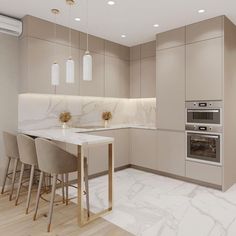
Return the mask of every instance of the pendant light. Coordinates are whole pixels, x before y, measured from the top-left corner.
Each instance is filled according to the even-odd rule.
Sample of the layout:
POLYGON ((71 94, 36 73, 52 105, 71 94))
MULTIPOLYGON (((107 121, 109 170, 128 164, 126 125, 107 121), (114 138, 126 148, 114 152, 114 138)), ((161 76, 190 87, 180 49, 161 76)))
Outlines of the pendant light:
POLYGON ((69 83, 74 83, 75 78, 73 77, 75 77, 74 72, 74 61, 72 57, 71 42, 71 29, 70 24, 71 10, 71 6, 75 4, 75 0, 66 0, 66 2, 69 6, 69 18, 68 22, 69 28, 69 37, 70 51, 70 55, 67 61, 66 62, 66 82, 69 83))
MULTIPOLYGON (((51 67, 51 82, 52 86, 55 86, 55 94, 56 92, 56 86, 60 85, 59 84, 60 68, 58 63, 56 62, 58 61, 54 61, 54 62, 51 67)), ((57 33, 56 35, 57 27, 56 29, 57 25, 56 19, 57 15, 61 12, 57 9, 51 9, 52 15, 53 13, 55 17, 54 26, 54 36, 55 40, 57 37, 57 33)), ((56 54, 56 48, 54 45, 54 57, 56 54)))
POLYGON ((92 57, 90 53, 88 47, 89 49, 88 44, 88 36, 89 38, 88 29, 88 0, 86 0, 86 14, 87 12, 86 19, 87 17, 86 21, 87 27, 86 25, 87 29, 86 42, 86 51, 83 57, 83 80, 86 81, 91 81, 92 79, 92 57))

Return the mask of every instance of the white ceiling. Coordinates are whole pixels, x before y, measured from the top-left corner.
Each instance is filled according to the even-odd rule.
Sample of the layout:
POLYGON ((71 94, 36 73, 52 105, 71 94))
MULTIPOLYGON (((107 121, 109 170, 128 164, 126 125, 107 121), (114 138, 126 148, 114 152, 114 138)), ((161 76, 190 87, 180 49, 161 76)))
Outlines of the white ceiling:
MULTIPOLYGON (((132 46, 141 43, 153 40, 156 33, 161 32, 220 15, 227 15, 236 25, 236 0, 113 0, 117 3, 113 6, 109 6, 106 0, 89 0, 89 32, 94 35, 128 46, 132 46), (197 13, 199 9, 206 9, 205 13, 201 14, 197 13), (160 28, 153 28, 154 23, 160 24, 160 28), (121 38, 121 34, 126 34, 127 38, 121 38)), ((20 18, 27 14, 51 21, 54 19, 50 11, 51 7, 60 9, 61 13, 58 18, 58 23, 62 25, 68 26, 68 17, 69 9, 64 0, 0 0, 0 13, 20 18)), ((71 24, 73 28, 82 31, 86 31, 86 0, 76 0, 76 5, 72 7, 71 16, 71 24), (74 17, 80 17, 82 21, 78 22, 74 21, 74 17)))

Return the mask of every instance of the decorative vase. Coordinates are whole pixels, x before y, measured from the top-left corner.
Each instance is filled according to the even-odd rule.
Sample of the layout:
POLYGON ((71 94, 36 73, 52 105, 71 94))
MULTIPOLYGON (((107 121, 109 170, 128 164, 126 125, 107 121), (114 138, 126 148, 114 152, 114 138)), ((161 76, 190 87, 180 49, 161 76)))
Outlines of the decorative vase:
POLYGON ((104 122, 104 127, 107 128, 109 127, 109 122, 110 121, 106 120, 104 122))
POLYGON ((67 122, 63 122, 62 125, 63 130, 64 129, 68 127, 67 122))

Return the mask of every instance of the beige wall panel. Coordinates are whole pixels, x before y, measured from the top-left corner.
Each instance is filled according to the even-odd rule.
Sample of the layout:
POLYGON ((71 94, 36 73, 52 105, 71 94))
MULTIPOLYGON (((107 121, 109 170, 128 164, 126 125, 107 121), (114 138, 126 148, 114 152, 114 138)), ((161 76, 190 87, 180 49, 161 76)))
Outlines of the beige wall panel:
POLYGON ((157 169, 157 160, 156 151, 157 153, 156 144, 156 131, 154 130, 134 129, 131 129, 131 156, 130 160, 131 164, 143 167, 149 168, 154 170, 157 169))
POLYGON ((187 45, 186 50, 186 100, 222 100, 222 96, 223 72, 223 42, 221 37, 214 39, 203 41, 192 44, 187 45))
POLYGON ((141 96, 141 61, 139 60, 132 60, 134 61, 130 61, 130 98, 140 98, 141 96))
POLYGON ((142 44, 141 45, 141 58, 151 57, 155 57, 156 55, 156 40, 142 44))
POLYGON ((146 57, 148 58, 141 59, 141 97, 143 98, 156 97, 156 57, 146 57))
POLYGON ((157 126, 159 129, 180 130, 185 131, 185 47, 183 46, 157 51, 157 114, 157 126))
POLYGON ((113 42, 106 40, 105 41, 105 55, 111 57, 120 58, 118 59, 128 60, 130 59, 130 55, 129 48, 113 42))
POLYGON ((80 81, 79 92, 80 90, 79 95, 84 96, 94 96, 103 97, 105 94, 105 60, 104 55, 99 54, 95 53, 91 53, 92 57, 93 69, 93 76, 92 81, 84 81, 83 78, 83 56, 85 52, 85 51, 80 50, 80 58, 79 62, 80 66, 80 75, 79 77, 80 81))
POLYGON ((223 16, 219 16, 214 18, 196 23, 186 26, 186 44, 191 43, 203 40, 219 37, 223 36, 223 16))
POLYGON ((165 49, 173 47, 181 46, 185 44, 185 27, 180 27, 182 28, 179 28, 165 32, 158 34, 157 35, 157 39, 156 37, 157 43, 157 50, 165 49))
POLYGON ((222 184, 222 168, 218 166, 216 166, 200 163, 196 162, 186 161, 186 177, 192 178, 193 179, 202 181, 213 184, 220 185, 222 184))
POLYGON ((158 170, 161 171, 180 176, 185 176, 185 133, 183 132, 163 131, 159 130, 157 132, 157 154, 158 166, 158 170))

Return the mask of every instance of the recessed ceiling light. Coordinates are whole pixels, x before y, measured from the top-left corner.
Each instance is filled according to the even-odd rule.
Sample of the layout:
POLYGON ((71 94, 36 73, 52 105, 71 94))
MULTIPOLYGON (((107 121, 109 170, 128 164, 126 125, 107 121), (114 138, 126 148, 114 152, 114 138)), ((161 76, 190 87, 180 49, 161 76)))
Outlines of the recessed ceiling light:
POLYGON ((122 38, 126 38, 126 35, 122 34, 121 36, 122 38))
POLYGON ((76 16, 75 21, 80 21, 81 20, 78 16, 77 18, 76 16))
POLYGON ((115 5, 115 1, 111 1, 111 0, 107 2, 107 4, 113 6, 111 5, 115 5))
POLYGON ((204 13, 206 11, 204 9, 200 9, 199 11, 198 9, 198 13, 204 13))
POLYGON ((159 28, 159 24, 154 24, 153 27, 157 28, 158 26, 159 28))

